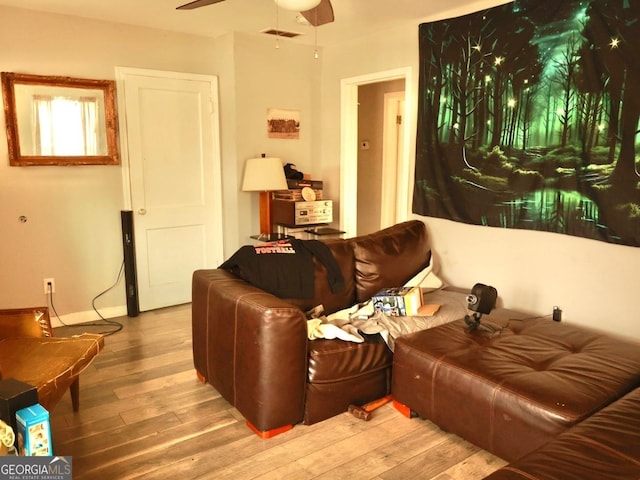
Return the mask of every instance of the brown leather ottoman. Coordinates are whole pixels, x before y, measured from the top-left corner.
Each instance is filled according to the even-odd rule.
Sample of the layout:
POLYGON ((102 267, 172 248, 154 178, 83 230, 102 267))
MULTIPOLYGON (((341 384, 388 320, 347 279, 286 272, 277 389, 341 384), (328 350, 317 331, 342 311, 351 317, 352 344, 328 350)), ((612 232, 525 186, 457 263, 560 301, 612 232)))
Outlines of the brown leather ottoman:
POLYGON ((507 320, 499 333, 491 334, 481 331, 466 334, 464 321, 460 320, 431 329, 404 336, 397 340, 394 357, 392 392, 396 401, 441 427, 508 461, 517 459, 546 443, 569 428, 640 385, 640 349, 638 344, 573 325, 543 319, 507 320))

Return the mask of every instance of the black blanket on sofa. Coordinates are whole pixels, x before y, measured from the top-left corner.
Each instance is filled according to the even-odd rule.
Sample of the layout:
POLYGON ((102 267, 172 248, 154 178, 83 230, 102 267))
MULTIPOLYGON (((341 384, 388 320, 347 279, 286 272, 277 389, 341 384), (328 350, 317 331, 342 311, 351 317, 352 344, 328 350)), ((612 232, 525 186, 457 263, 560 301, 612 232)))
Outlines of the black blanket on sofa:
POLYGON ((323 242, 316 240, 307 240, 292 239, 283 241, 264 244, 243 246, 219 267, 234 272, 248 282, 270 293, 282 298, 312 298, 314 294, 314 271, 313 258, 315 257, 325 266, 331 290, 335 293, 341 291, 344 287, 344 280, 339 267, 330 250, 323 242))

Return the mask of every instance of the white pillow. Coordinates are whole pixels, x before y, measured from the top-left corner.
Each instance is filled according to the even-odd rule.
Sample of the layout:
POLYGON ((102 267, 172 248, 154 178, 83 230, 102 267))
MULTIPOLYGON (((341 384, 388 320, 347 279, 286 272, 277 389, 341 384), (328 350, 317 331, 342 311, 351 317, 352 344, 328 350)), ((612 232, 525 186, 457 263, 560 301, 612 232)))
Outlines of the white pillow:
POLYGON ((415 286, 419 286, 423 289, 434 290, 444 287, 444 283, 433 271, 433 261, 431 260, 428 266, 423 269, 412 278, 406 282, 404 286, 411 287, 415 286))
MULTIPOLYGON (((418 285, 424 290, 431 291, 439 289, 446 285, 432 270, 433 266, 431 260, 430 264, 408 281, 404 286, 412 287, 418 285)), ((372 302, 369 300, 363 304, 355 305, 331 314, 326 317, 330 321, 334 321, 338 319, 367 318, 374 314, 375 310, 372 302)))
POLYGON ((354 305, 345 309, 335 312, 327 316, 328 321, 335 321, 339 319, 346 319, 350 320, 353 318, 367 318, 373 314, 374 310, 373 303, 369 300, 361 304, 354 305))

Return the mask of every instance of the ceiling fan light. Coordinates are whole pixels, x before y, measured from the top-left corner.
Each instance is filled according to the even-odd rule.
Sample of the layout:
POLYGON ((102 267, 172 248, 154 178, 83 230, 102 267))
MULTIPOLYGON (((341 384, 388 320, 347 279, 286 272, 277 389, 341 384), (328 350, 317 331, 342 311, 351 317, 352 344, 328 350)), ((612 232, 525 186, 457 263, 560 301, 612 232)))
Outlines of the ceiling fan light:
POLYGON ((298 11, 306 11, 316 7, 321 3, 321 0, 274 0, 277 5, 282 8, 287 10, 298 11))

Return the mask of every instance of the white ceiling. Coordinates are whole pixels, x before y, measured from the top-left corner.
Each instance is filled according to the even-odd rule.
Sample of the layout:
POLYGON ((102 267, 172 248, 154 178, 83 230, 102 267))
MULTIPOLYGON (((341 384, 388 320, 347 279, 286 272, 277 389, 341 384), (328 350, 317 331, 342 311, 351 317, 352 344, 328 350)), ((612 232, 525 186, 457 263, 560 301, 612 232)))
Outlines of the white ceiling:
MULTIPOLYGON (((189 0, 0 0, 0 5, 89 18, 213 37, 232 31, 256 33, 276 26, 276 7, 273 0, 229 0, 197 9, 179 11, 174 8, 189 0)), ((460 14, 506 2, 502 0, 332 0, 336 22, 320 26, 317 31, 317 44, 322 45, 333 45, 403 25, 445 18, 451 13, 460 14)), ((314 28, 296 22, 297 12, 278 9, 278 29, 304 34, 291 41, 312 45, 316 40, 314 28)))

